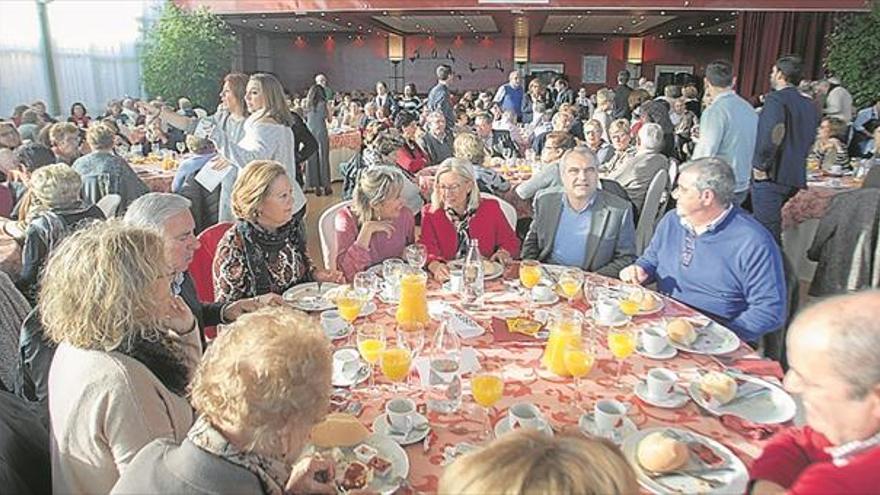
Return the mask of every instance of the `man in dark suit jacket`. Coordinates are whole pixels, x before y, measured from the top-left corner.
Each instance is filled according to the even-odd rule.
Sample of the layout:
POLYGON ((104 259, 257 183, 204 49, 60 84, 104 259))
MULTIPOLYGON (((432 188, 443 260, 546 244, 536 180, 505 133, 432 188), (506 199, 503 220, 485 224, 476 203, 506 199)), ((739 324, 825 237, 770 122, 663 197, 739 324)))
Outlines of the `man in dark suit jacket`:
POLYGON ((564 103, 575 104, 576 98, 576 94, 569 86, 568 81, 563 77, 558 77, 554 83, 556 91, 555 102, 555 108, 557 109, 564 103))
POLYGON ((385 108, 386 114, 392 117, 396 116, 399 108, 397 100, 393 96, 388 90, 386 83, 383 81, 376 82, 376 96, 372 99, 378 108, 385 108))
POLYGON ((190 210, 190 201, 182 196, 168 193, 148 193, 132 202, 125 214, 124 221, 128 224, 147 228, 155 231, 163 237, 166 261, 175 273, 171 289, 190 309, 195 317, 204 344, 204 328, 233 321, 243 314, 254 311, 265 305, 283 304, 282 298, 276 294, 269 294, 228 303, 202 303, 198 299, 193 281, 187 270, 199 243, 194 234, 195 222, 190 210))
POLYGON ((614 90, 614 101, 612 113, 613 120, 622 118, 629 119, 631 118, 631 113, 629 107, 628 99, 632 89, 627 85, 631 76, 627 70, 623 70, 618 73, 618 85, 614 90))
POLYGON ((443 113, 446 121, 446 128, 453 129, 455 125, 455 116, 450 97, 448 86, 448 82, 453 73, 452 69, 449 65, 443 64, 437 67, 436 72, 438 83, 430 91, 428 95, 427 104, 429 111, 439 111, 443 113))
POLYGON ((802 60, 796 56, 785 56, 778 59, 771 72, 771 84, 775 90, 766 96, 764 105, 759 115, 753 167, 752 207, 754 217, 772 233, 777 242, 781 246, 781 210, 785 203, 801 189, 806 187, 806 158, 814 142, 819 121, 817 111, 811 100, 801 95, 797 88, 802 72, 802 60))
POLYGON ((579 147, 566 153, 560 162, 560 169, 563 185, 563 191, 544 193, 536 200, 533 219, 523 244, 522 259, 536 259, 542 262, 578 267, 604 275, 616 277, 620 270, 636 259, 635 230, 630 203, 606 191, 598 189, 598 160, 589 150, 579 147))
POLYGON ((511 136, 509 131, 505 130, 493 129, 492 124, 493 120, 491 115, 487 113, 479 113, 474 118, 474 127, 477 135, 484 143, 487 155, 494 157, 505 157, 509 156, 514 157, 519 156, 518 149, 511 136))

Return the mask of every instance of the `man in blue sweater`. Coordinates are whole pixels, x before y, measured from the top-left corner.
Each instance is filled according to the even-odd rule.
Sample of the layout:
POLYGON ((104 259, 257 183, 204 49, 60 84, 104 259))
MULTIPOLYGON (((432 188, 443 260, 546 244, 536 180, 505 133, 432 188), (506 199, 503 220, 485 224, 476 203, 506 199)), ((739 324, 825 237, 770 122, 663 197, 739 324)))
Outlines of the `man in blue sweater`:
POLYGON ((746 342, 758 342, 762 335, 783 327, 786 313, 786 290, 781 253, 771 234, 746 212, 732 203, 734 197, 735 179, 732 168, 719 158, 702 158, 683 165, 674 194, 677 201, 677 209, 666 214, 659 224, 645 253, 635 263, 619 272, 623 282, 642 284, 656 281, 658 290, 706 314, 732 330, 746 342))

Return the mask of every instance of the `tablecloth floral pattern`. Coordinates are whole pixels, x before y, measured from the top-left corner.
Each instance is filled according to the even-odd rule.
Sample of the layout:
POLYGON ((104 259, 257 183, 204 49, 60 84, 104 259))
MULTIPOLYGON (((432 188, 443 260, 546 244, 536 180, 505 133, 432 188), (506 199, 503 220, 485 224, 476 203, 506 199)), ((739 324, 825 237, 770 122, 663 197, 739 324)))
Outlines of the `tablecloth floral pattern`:
POLYGON ((361 146, 362 141, 360 132, 356 129, 355 129, 342 132, 332 133, 329 136, 330 149, 345 148, 359 150, 361 146))
POLYGON ((808 182, 808 188, 800 191, 783 206, 782 213, 782 224, 783 230, 791 228, 809 219, 821 219, 825 214, 832 198, 838 194, 859 187, 861 183, 850 177, 837 179, 829 177, 824 177, 818 180, 808 182))

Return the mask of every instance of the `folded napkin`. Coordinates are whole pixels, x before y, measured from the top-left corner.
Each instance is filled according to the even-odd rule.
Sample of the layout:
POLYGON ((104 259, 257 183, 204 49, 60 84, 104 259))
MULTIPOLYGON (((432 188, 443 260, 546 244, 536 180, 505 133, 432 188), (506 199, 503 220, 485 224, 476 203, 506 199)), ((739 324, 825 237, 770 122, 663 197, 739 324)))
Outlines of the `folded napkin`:
POLYGON ((493 317, 491 324, 494 340, 496 342, 534 342, 539 341, 535 337, 519 333, 509 331, 506 320, 493 317))
POLYGON ((784 377, 784 372, 781 366, 778 362, 766 359, 753 359, 743 358, 733 362, 730 366, 750 375, 769 377, 774 377, 780 380, 784 377))
POLYGON ((763 424, 755 423, 737 416, 729 415, 722 415, 720 418, 721 423, 728 428, 746 437, 756 440, 764 440, 772 436, 776 433, 786 428, 788 424, 763 424))
MULTIPOLYGON (((462 375, 479 371, 481 368, 476 352, 472 347, 465 347, 460 350, 459 374, 462 375)), ((413 365, 419 375, 422 386, 426 388, 430 386, 430 358, 427 356, 420 356, 414 360, 413 365)))

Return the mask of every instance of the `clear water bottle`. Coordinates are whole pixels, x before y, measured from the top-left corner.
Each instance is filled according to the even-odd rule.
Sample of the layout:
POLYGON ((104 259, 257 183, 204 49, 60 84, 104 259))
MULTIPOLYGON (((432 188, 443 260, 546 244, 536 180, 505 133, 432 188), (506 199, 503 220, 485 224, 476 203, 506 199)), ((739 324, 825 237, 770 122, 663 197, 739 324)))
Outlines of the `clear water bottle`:
POLYGON ((429 394, 427 403, 429 410, 445 414, 450 414, 456 412, 461 407, 462 387, 460 372, 460 343, 455 331, 444 322, 438 330, 430 351, 429 394))
POLYGON ((464 263, 462 272, 461 298, 464 305, 469 306, 473 306, 479 304, 484 292, 484 275, 483 266, 477 239, 470 239, 468 250, 464 263))

